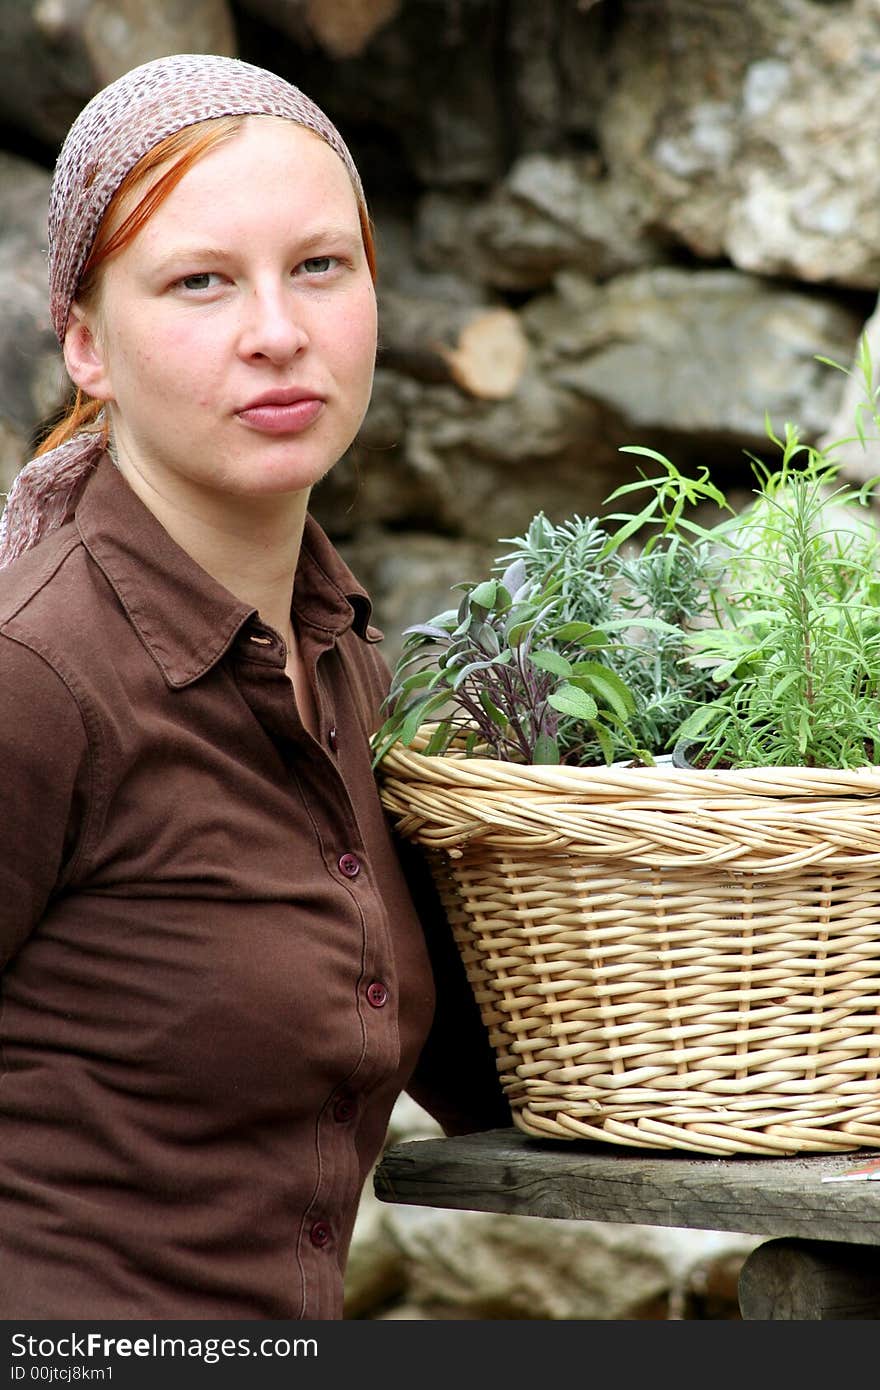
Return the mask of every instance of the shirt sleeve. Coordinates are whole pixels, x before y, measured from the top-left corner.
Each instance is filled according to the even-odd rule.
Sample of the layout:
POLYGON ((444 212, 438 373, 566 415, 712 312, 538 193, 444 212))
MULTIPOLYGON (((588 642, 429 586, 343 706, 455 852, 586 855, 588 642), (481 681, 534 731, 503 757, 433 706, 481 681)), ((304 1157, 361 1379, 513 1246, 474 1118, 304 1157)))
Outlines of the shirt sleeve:
POLYGON ((418 848, 398 838, 396 845, 422 924, 435 979, 436 1005, 432 1026, 414 1072, 406 1088, 411 1097, 433 1117, 448 1136, 511 1126, 512 1120, 510 1109, 501 1087, 493 1051, 447 919, 426 862, 418 848))
POLYGON ((84 802, 82 788, 88 760, 87 739, 78 704, 61 678, 44 658, 9 635, 0 635, 0 825, 4 842, 0 856, 0 970, 6 965, 39 920, 75 853, 84 802))

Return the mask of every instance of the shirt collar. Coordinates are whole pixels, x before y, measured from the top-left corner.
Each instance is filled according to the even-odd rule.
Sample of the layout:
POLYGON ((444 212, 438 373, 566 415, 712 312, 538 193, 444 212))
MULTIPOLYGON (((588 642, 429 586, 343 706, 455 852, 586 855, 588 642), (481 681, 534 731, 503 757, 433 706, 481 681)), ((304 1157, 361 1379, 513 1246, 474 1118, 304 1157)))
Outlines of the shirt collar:
MULTIPOLYGON (((172 687, 185 687, 206 673, 229 649, 242 627, 257 616, 255 609, 237 598, 204 570, 173 539, 126 482, 108 455, 103 455, 76 509, 76 525, 85 547, 113 589, 139 637, 172 687)), ((382 634, 368 623, 372 612, 369 596, 352 574, 316 521, 307 515, 295 581, 293 607, 298 620, 318 628, 333 640, 351 627, 365 642, 381 641, 382 634)))

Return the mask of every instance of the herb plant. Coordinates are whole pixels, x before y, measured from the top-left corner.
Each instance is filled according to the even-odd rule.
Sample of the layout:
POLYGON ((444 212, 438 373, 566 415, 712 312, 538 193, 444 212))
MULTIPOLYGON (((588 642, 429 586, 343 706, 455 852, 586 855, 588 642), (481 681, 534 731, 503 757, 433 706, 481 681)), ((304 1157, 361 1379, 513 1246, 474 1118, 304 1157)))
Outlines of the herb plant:
POLYGON ((709 664, 721 693, 686 719, 680 738, 698 743, 700 763, 737 767, 785 765, 848 768, 880 763, 880 533, 868 506, 870 484, 858 488, 838 482, 839 467, 825 454, 799 442, 796 429, 789 425, 778 444, 783 454, 781 467, 773 473, 754 460, 761 485, 753 504, 730 524, 719 529, 718 542, 729 547, 725 604, 726 621, 691 638, 698 659, 709 664))
POLYGON ((556 526, 540 513, 533 518, 525 535, 506 541, 515 548, 495 562, 491 579, 456 586, 464 592, 459 605, 407 630, 386 705, 390 713, 374 742, 377 762, 393 742, 411 743, 426 722, 435 724, 425 752, 444 753, 455 739, 469 752, 478 747, 493 756, 526 762, 586 764, 625 758, 649 764, 710 684, 707 672, 683 665, 685 630, 708 609, 721 566, 700 532, 684 515, 687 502, 710 499, 723 506, 725 501, 704 475, 696 481, 684 478, 669 461, 651 451, 638 450, 663 463, 664 477, 619 488, 609 502, 637 488, 648 488, 650 499, 640 513, 611 516, 622 524, 611 532, 595 518, 573 517, 556 526), (638 554, 626 552, 631 535, 652 526, 656 531, 638 554))
POLYGON ((387 703, 392 712, 375 739, 377 762, 393 742, 411 743, 424 723, 433 716, 435 727, 425 752, 444 753, 456 739, 470 752, 478 746, 499 758, 530 763, 559 763, 561 722, 577 723, 581 741, 594 740, 597 752, 611 756, 613 728, 628 745, 627 721, 635 709, 632 696, 618 675, 593 657, 607 639, 589 623, 565 620, 559 579, 548 573, 536 581, 528 579, 523 562, 517 559, 497 578, 456 586, 464 591, 458 607, 407 629, 387 703))
MULTIPOLYGON (((783 456, 777 469, 750 455, 757 485, 752 503, 737 516, 704 470, 689 480, 662 453, 636 445, 623 451, 651 459, 655 471, 615 490, 605 506, 644 493, 641 511, 611 511, 600 518, 573 516, 556 525, 540 512, 493 565, 490 579, 455 586, 463 593, 458 607, 408 629, 386 704, 386 720, 374 740, 377 763, 393 743, 421 740, 430 755, 450 748, 524 762, 585 764, 626 760, 650 764, 661 753, 686 744, 696 765, 733 767, 789 765, 848 768, 880 763, 880 533, 870 502, 872 484, 857 487, 841 482, 836 443, 822 450, 803 443, 791 423, 778 438, 767 423, 768 440, 783 456), (698 502, 719 508, 719 523, 705 527, 693 518, 698 502)), ((856 438, 866 444, 864 416, 880 423, 880 388, 875 387, 868 342, 863 336, 857 362, 866 400, 856 411, 856 438)))

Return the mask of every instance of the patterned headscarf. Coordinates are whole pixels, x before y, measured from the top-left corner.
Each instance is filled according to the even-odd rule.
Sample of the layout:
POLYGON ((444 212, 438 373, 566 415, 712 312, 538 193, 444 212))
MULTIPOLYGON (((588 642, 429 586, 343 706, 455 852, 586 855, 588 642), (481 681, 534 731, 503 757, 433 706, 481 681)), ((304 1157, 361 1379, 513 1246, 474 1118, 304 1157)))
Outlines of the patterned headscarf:
MULTIPOLYGON (((152 60, 133 69, 92 97, 71 126, 57 160, 51 189, 48 222, 50 309, 58 340, 63 344, 71 305, 103 217, 116 190, 139 159, 166 137, 203 120, 230 115, 269 115, 288 119, 315 132, 340 156, 348 172, 360 205, 364 205, 363 189, 355 164, 340 134, 321 109, 296 87, 274 73, 236 59, 216 55, 183 54, 152 60)), ((103 433, 84 429, 64 444, 24 465, 13 483, 0 524, 0 569, 66 521, 105 447, 103 433)))

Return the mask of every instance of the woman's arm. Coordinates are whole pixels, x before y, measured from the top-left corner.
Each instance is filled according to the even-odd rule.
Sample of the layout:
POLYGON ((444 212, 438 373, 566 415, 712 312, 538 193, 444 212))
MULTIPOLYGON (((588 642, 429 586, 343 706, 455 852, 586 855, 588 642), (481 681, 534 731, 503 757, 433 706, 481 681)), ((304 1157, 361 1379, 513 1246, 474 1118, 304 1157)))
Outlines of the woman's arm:
POLYGON ((492 1049, 448 922, 425 860, 417 847, 397 839, 398 851, 423 927, 433 969, 436 992, 436 1008, 431 1030, 406 1091, 451 1135, 510 1126, 512 1122, 508 1103, 503 1094, 492 1049))
POLYGON ((88 743, 79 707, 73 693, 46 659, 21 641, 0 632, 0 856, 0 968, 4 967, 42 916, 50 898, 75 862, 80 826, 85 816, 89 776, 88 743))

